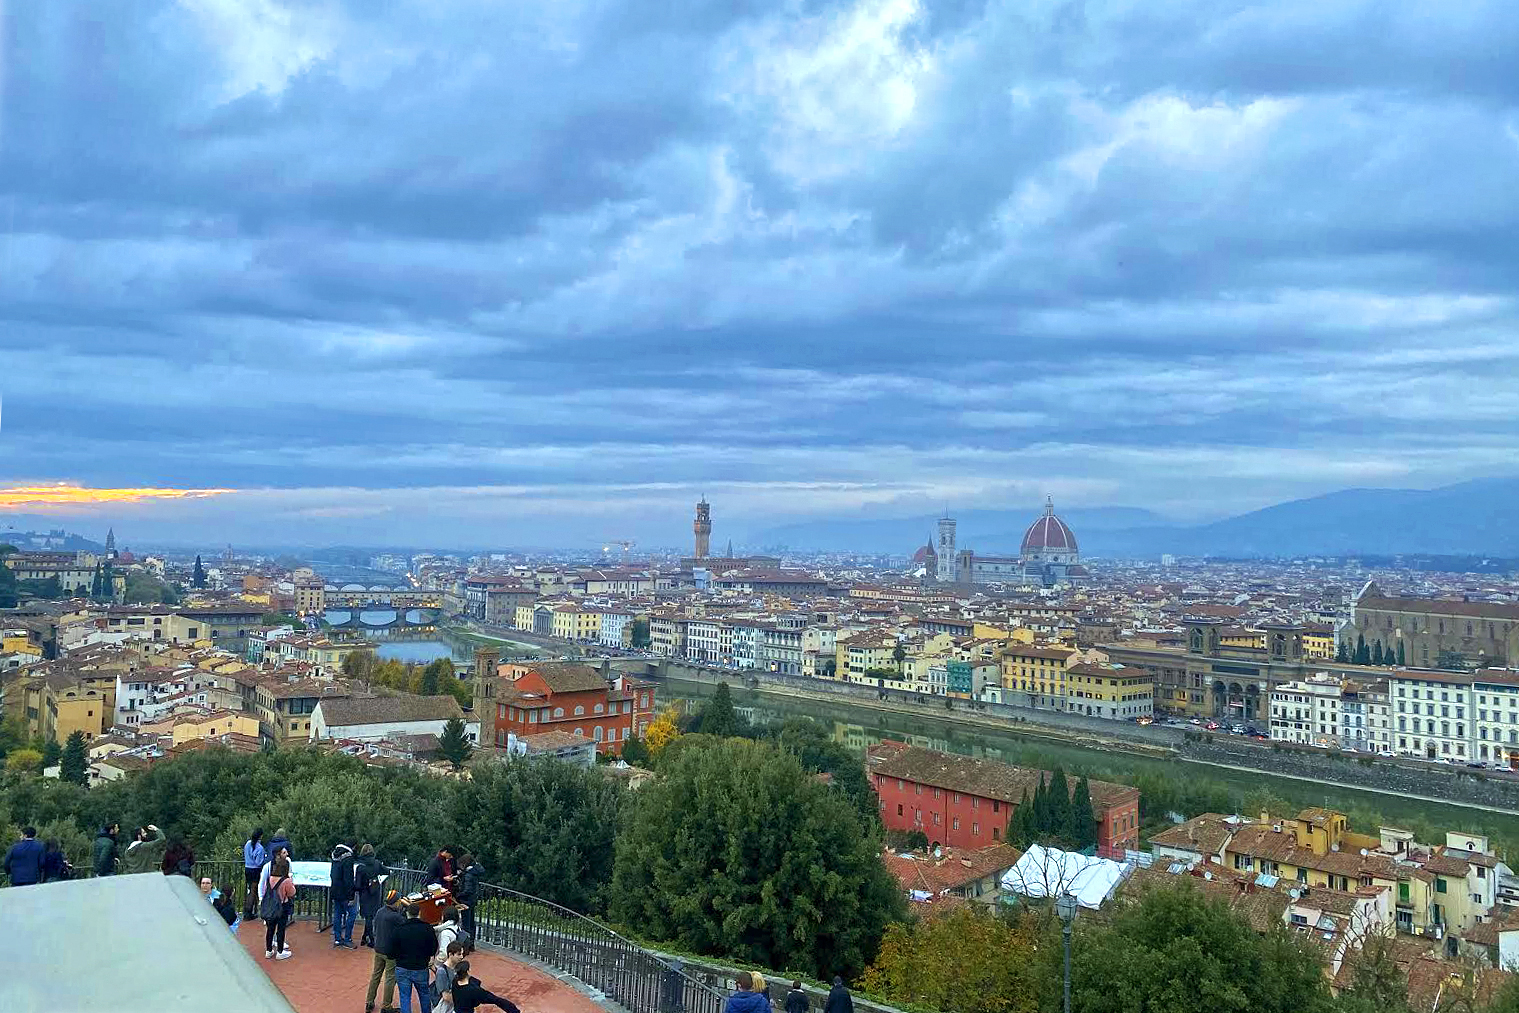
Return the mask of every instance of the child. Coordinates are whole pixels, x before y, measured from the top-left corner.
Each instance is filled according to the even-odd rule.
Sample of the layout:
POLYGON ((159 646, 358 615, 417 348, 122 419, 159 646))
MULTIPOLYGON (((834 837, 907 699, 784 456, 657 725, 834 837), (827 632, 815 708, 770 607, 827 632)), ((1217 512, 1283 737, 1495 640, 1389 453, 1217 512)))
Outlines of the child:
POLYGON ((432 990, 435 1003, 432 1013, 452 1013, 453 1009, 451 994, 455 979, 457 966, 464 961, 464 945, 458 941, 451 941, 447 944, 445 956, 440 960, 435 960, 435 977, 432 990))

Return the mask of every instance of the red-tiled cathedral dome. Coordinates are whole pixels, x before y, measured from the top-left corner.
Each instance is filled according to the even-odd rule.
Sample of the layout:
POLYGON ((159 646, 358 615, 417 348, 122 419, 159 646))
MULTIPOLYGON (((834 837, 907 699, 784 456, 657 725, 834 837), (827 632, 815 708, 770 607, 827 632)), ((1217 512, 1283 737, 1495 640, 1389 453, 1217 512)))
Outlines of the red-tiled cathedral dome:
POLYGON ((1074 553, 1078 551, 1076 539, 1070 529, 1053 511, 1052 501, 1047 500, 1045 512, 1028 529, 1022 541, 1021 552, 1025 555, 1044 552, 1063 552, 1074 553))

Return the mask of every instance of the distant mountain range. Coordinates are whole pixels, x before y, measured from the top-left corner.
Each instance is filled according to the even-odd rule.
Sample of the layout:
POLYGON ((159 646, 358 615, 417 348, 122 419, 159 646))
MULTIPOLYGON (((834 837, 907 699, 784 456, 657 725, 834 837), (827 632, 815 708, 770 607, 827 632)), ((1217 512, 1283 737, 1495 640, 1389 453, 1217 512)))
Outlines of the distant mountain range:
MULTIPOLYGON (((1131 508, 1075 509, 1058 511, 1075 533, 1083 555, 1149 558, 1168 553, 1184 556, 1275 557, 1326 555, 1464 555, 1519 557, 1519 477, 1470 481, 1429 490, 1351 489, 1287 502, 1200 526, 1168 523, 1149 511, 1131 508)), ((758 534, 756 543, 803 549, 908 552, 925 541, 934 528, 936 517, 916 517, 897 520, 823 521, 784 525, 758 534)), ((1016 553, 1024 531, 1040 511, 1037 507, 1009 511, 968 511, 958 515, 957 544, 989 554, 1016 553)))

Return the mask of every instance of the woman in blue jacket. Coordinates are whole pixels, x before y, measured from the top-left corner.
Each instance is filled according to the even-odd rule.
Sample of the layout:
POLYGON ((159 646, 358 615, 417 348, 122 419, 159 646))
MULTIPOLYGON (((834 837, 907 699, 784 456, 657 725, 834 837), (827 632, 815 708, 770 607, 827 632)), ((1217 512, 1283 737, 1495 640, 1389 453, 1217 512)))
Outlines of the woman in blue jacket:
POLYGON ((254 828, 244 848, 245 885, 244 920, 252 920, 257 891, 262 869, 269 857, 267 851, 262 842, 263 828, 254 828))

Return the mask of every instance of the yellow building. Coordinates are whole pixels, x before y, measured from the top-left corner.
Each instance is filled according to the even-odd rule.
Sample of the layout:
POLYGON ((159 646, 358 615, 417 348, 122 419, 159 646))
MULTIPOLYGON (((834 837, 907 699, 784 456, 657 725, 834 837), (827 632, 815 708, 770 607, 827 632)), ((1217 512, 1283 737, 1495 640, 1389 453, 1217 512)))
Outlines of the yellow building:
POLYGON ((525 604, 516 606, 513 612, 513 628, 523 631, 532 632, 534 628, 534 619, 536 604, 525 604))
POLYGON ((87 742, 102 734, 115 720, 104 693, 82 683, 54 692, 54 699, 56 708, 55 733, 59 742, 64 742, 76 731, 82 731, 87 742))
POLYGON ((1334 632, 1329 626, 1309 625, 1304 627, 1302 642, 1305 657, 1327 660, 1333 660, 1336 652, 1334 632))
POLYGON ((1066 671, 1067 712, 1118 720, 1131 720, 1151 717, 1153 713, 1153 684, 1148 674, 1141 669, 1109 664, 1081 664, 1071 665, 1066 671))
POLYGON ((559 638, 578 641, 591 640, 600 640, 601 613, 577 605, 567 604, 554 607, 552 619, 552 635, 559 638))
POLYGON ((1006 640, 1010 639, 1014 628, 1005 623, 993 624, 978 620, 973 623, 972 637, 976 639, 989 639, 1006 640))
POLYGON ((0 655, 17 654, 25 654, 34 655, 40 660, 42 653, 41 647, 30 641, 28 631, 24 629, 7 629, 0 632, 0 655))
POLYGON ((1224 647, 1247 648, 1265 650, 1266 645, 1264 632, 1255 630, 1236 628, 1226 628, 1219 631, 1219 644, 1224 647))
POLYGON ((843 681, 859 683, 874 682, 879 676, 866 674, 874 670, 887 673, 896 681, 901 681, 897 676, 905 674, 905 649, 903 671, 899 673, 898 662, 894 656, 899 646, 898 638, 888 633, 862 630, 846 639, 840 639, 836 646, 836 677, 843 681))
POLYGON ((181 715, 173 719, 172 730, 172 743, 176 746, 188 741, 210 738, 229 733, 237 733, 258 739, 260 732, 260 723, 256 715, 223 710, 200 714, 181 715))
POLYGON ((1013 643, 1004 650, 1001 661, 1001 672, 1004 702, 1039 708, 1064 710, 1067 693, 1066 669, 1080 653, 1072 648, 1013 643))

